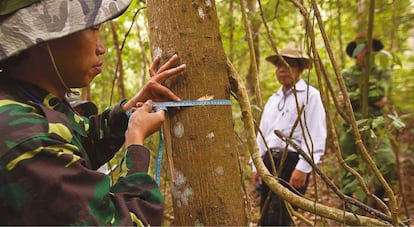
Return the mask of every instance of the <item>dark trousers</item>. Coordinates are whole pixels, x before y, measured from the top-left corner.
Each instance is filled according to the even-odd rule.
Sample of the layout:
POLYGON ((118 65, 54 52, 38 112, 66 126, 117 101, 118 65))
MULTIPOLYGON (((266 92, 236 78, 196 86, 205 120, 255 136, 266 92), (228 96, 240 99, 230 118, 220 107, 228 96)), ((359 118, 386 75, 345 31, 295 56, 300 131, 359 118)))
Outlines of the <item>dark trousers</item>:
MULTIPOLYGON (((288 226, 292 224, 292 221, 284 202, 280 197, 273 193, 271 193, 270 201, 264 213, 262 219, 261 226, 288 226)), ((298 153, 294 152, 288 152, 285 162, 283 164, 283 168, 284 169, 280 170, 280 165, 282 153, 278 152, 273 155, 273 159, 278 173, 280 172, 279 178, 281 184, 289 188, 292 188, 288 184, 292 173, 295 168, 298 161, 299 160, 298 153)), ((263 207, 270 189, 265 183, 263 183, 261 193, 261 198, 260 205, 262 211, 263 207)), ((264 163, 271 173, 272 171, 270 159, 268 154, 266 153, 263 158, 264 163)), ((304 188, 297 189, 300 193, 304 194, 307 188, 309 176, 309 173, 304 188)))

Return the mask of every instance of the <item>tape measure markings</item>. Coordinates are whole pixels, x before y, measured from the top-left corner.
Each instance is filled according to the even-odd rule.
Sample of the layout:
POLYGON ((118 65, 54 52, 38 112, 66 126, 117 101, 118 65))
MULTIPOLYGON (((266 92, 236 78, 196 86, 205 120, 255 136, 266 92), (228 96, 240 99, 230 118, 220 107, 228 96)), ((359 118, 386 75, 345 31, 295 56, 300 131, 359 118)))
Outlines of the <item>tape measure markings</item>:
POLYGON ((153 106, 159 109, 166 110, 170 107, 186 107, 197 106, 216 105, 231 105, 231 101, 230 100, 220 99, 217 99, 213 100, 192 100, 178 101, 158 102, 153 102, 153 106))
MULTIPOLYGON (((212 100, 193 100, 177 101, 157 102, 153 102, 153 106, 157 108, 159 110, 163 110, 168 111, 168 108, 175 107, 185 107, 198 106, 219 105, 230 105, 232 104, 230 100, 222 99, 214 99, 212 100)), ((127 110, 125 113, 127 114, 128 118, 132 115, 131 110, 127 110)))

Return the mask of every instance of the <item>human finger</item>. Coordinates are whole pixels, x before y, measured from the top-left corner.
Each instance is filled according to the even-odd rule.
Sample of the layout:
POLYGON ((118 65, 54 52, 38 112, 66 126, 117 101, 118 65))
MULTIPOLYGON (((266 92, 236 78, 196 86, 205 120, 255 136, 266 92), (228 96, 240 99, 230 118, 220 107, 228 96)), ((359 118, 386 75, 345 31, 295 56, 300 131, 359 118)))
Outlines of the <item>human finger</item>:
POLYGON ((155 85, 154 83, 153 91, 155 95, 153 97, 154 100, 157 101, 170 101, 168 100, 176 101, 180 101, 181 99, 173 92, 168 88, 158 83, 156 83, 155 85))
POLYGON ((159 83, 163 83, 165 80, 171 76, 175 75, 182 72, 186 68, 186 64, 182 64, 176 67, 170 68, 158 73, 152 77, 150 78, 153 80, 154 80, 159 83))
POLYGON ((134 113, 135 112, 137 108, 135 107, 133 107, 130 109, 131 113, 134 113))
POLYGON ((159 55, 157 56, 156 56, 150 66, 149 73, 150 73, 150 77, 152 77, 156 75, 156 68, 158 65, 161 57, 159 55))
POLYGON ((177 54, 175 54, 165 63, 157 70, 157 74, 162 72, 172 67, 178 60, 179 59, 177 54))
POLYGON ((139 108, 139 109, 143 109, 146 112, 151 112, 151 111, 153 108, 153 104, 152 100, 147 100, 146 102, 140 105, 139 103, 136 104, 141 106, 139 108))
POLYGON ((138 108, 142 107, 144 103, 142 102, 138 102, 135 104, 136 108, 138 108))

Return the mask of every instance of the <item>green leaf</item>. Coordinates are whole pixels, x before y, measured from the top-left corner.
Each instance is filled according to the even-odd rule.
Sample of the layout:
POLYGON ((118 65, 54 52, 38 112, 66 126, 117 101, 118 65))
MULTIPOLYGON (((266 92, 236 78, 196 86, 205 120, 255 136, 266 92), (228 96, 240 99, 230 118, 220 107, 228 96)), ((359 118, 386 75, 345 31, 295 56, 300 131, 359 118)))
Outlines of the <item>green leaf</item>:
POLYGON ((380 116, 378 117, 374 119, 373 118, 372 125, 371 123, 373 129, 374 129, 379 126, 384 125, 385 121, 385 118, 382 116, 380 116))
POLYGON ((348 156, 345 158, 345 161, 350 161, 357 160, 358 159, 358 155, 356 154, 352 154, 348 156))
POLYGON ((389 51, 382 50, 375 55, 375 60, 376 60, 378 65, 379 65, 381 69, 386 69, 390 67, 393 58, 389 51))
POLYGON ((370 138, 374 139, 378 138, 377 137, 375 133, 374 130, 371 129, 369 130, 370 134, 370 138))
POLYGON ((361 187, 359 187, 358 189, 357 187, 356 193, 355 191, 356 196, 359 200, 364 201, 367 197, 366 193, 363 191, 361 187))
POLYGON ((392 124, 396 129, 400 131, 401 130, 406 127, 406 125, 401 119, 396 116, 389 114, 387 116, 392 119, 392 124))
POLYGON ((257 105, 251 105, 251 108, 260 112, 263 110, 257 105))

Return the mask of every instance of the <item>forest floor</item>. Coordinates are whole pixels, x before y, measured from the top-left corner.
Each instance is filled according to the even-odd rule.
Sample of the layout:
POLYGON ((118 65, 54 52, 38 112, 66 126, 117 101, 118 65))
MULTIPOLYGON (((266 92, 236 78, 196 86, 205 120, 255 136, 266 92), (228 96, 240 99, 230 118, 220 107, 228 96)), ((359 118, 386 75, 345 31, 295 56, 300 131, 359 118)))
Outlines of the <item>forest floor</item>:
MULTIPOLYGON (((404 145, 399 149, 400 178, 396 173, 396 180, 390 185, 397 199, 399 219, 404 221, 411 226, 414 226, 414 176, 414 143, 410 142, 414 140, 413 133, 408 133, 412 135, 406 138, 400 138, 399 142, 404 145), (400 188, 400 183, 402 186, 402 191, 400 188)), ((322 180, 320 176, 311 174, 309 186, 305 196, 313 200, 317 198, 318 202, 327 206, 342 209, 344 204, 341 200, 332 190, 328 188, 326 183, 322 180)), ((249 200, 250 208, 250 226, 256 226, 260 216, 259 198, 256 194, 254 185, 252 183, 250 172, 245 171, 245 184, 249 200)), ((305 217, 308 223, 295 217, 294 218, 296 226, 345 226, 345 224, 317 216, 309 212, 299 209, 298 213, 305 217)), ((339 180, 338 169, 341 168, 333 153, 328 149, 319 166, 326 175, 337 185, 339 180)), ((173 226, 174 220, 172 200, 168 180, 161 182, 161 189, 165 199, 166 206, 163 225, 166 226, 173 226)), ((245 157, 241 157, 240 161, 246 165, 245 169, 251 169, 245 157)), ((165 169, 161 172, 165 173, 169 170, 165 169)), ((167 164, 162 166, 166 168, 167 164)))
MULTIPOLYGON (((398 179, 390 186, 393 188, 398 204, 398 209, 400 220, 409 220, 414 218, 414 190, 412 182, 414 182, 414 157, 412 151, 403 153, 400 156, 400 174, 401 174, 403 193, 401 192, 398 179), (403 197, 405 201, 404 204, 403 197)), ((344 204, 338 196, 330 189, 327 186, 321 178, 317 175, 312 175, 310 181, 307 192, 304 196, 312 199, 317 198, 320 203, 334 208, 342 209, 344 204)), ((260 209, 258 204, 259 200, 255 193, 254 188, 249 177, 246 179, 246 183, 251 204, 251 217, 252 225, 255 227, 260 217, 259 209, 260 209)), ((299 209, 298 212, 302 215, 315 226, 344 226, 345 224, 330 220, 299 209)), ((332 176, 338 175, 336 170, 338 170, 339 165, 333 157, 332 160, 326 159, 319 165, 321 169, 326 170, 329 178, 336 183, 339 180, 332 176)), ((294 219, 297 226, 309 226, 310 224, 295 217, 294 219)), ((324 157, 331 157, 335 155, 328 152, 324 157)), ((411 221, 410 226, 414 226, 414 221, 411 221)))

